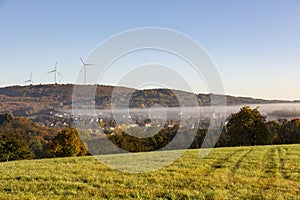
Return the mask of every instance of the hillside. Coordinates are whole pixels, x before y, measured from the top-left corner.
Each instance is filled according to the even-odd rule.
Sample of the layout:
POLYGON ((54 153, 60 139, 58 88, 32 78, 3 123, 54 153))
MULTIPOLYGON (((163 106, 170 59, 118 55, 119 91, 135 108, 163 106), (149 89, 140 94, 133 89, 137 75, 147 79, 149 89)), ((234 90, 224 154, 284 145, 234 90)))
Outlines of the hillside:
MULTIPOLYGON (((46 114, 54 110, 67 110, 71 109, 72 101, 73 84, 51 84, 47 85, 14 86, 0 88, 0 112, 10 112, 17 116, 30 116, 38 114, 46 114)), ((95 102, 96 108, 102 109, 111 107, 111 95, 114 90, 117 91, 118 99, 113 103, 114 107, 121 103, 130 92, 132 95, 129 104, 130 107, 149 107, 155 104, 171 107, 175 107, 179 105, 178 96, 185 102, 192 102, 189 100, 195 98, 195 94, 183 91, 176 91, 176 96, 173 91, 168 89, 157 89, 139 90, 123 87, 114 88, 113 86, 97 85, 96 89, 95 102)), ((290 101, 268 100, 258 99, 243 97, 226 96, 228 106, 229 105, 261 104, 274 103, 287 103, 290 101)), ((197 94, 196 96, 199 106, 209 106, 211 103, 211 94, 197 94)), ((77 88, 84 93, 92 90, 95 86, 84 86, 82 85, 77 88)), ((195 106, 188 103, 184 106, 195 106)), ((88 101, 88 98, 83 100, 88 101)))
MULTIPOLYGON (((199 158, 199 150, 189 150, 180 158, 170 165, 159 170, 145 173, 126 173, 111 168, 103 164, 94 157, 63 158, 8 162, 0 163, 0 199, 298 199, 300 182, 300 145, 281 145, 279 146, 267 146, 220 148, 213 149, 205 158, 199 158)), ((144 153, 126 155, 118 155, 120 159, 127 159, 121 164, 123 170, 132 170, 137 165, 138 157, 146 154, 144 153)), ((165 154, 171 156, 182 152, 178 151, 170 151, 165 154)), ((155 163, 148 162, 145 167, 155 163)), ((160 158, 160 162, 165 161, 160 158)), ((115 158, 115 155, 110 158, 115 158)))

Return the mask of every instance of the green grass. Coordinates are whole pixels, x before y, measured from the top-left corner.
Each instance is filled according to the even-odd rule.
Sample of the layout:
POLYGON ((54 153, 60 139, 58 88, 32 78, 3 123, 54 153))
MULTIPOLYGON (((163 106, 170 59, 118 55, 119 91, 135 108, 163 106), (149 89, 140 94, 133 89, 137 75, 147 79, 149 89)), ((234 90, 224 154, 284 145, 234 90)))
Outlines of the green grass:
MULTIPOLYGON (((123 172, 109 168, 93 157, 67 158, 19 161, 0 163, 0 199, 300 199, 300 145, 283 145, 279 146, 267 146, 224 148, 213 149, 205 158, 199 159, 199 150, 189 150, 179 159, 169 166, 153 172, 141 173, 133 173, 123 172)), ((135 158, 125 157, 133 162, 135 158)))

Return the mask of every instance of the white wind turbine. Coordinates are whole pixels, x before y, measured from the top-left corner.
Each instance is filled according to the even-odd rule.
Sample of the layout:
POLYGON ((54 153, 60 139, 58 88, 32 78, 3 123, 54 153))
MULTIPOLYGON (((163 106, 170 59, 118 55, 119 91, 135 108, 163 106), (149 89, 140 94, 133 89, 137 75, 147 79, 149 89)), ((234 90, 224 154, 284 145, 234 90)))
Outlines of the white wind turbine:
POLYGON ((24 81, 24 83, 29 83, 31 86, 33 83, 32 78, 32 74, 31 72, 30 77, 28 80, 24 81))
POLYGON ((83 65, 84 75, 84 84, 86 84, 86 67, 89 66, 93 65, 94 64, 89 64, 84 62, 82 58, 80 56, 80 59, 83 65))
POLYGON ((57 83, 56 78, 57 80, 57 74, 61 76, 62 76, 57 70, 57 62, 56 62, 53 70, 47 73, 53 73, 54 75, 54 83, 56 84, 57 83))

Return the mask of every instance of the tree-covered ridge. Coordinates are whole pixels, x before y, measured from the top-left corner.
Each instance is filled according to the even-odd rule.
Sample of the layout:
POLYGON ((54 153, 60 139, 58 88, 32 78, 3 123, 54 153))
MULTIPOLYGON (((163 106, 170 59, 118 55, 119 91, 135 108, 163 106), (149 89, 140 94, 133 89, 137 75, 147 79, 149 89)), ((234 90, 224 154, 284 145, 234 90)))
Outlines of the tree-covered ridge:
MULTIPOLYGON (((76 89, 78 93, 87 94, 85 93, 94 94, 94 98, 92 101, 84 95, 80 97, 82 101, 86 101, 87 104, 95 103, 96 107, 100 109, 111 108, 111 106, 119 106, 125 103, 129 98, 129 107, 135 108, 146 107, 150 107, 156 104, 168 107, 175 107, 180 105, 189 106, 195 106, 195 103, 201 106, 210 106, 212 94, 194 94, 189 92, 166 89, 158 89, 136 90, 131 88, 100 85, 77 85, 76 89), (117 99, 111 103, 111 97, 113 93, 117 99)), ((72 104, 73 84, 51 84, 47 85, 14 86, 0 88, 0 113, 10 112, 17 116, 29 116, 48 113, 52 110, 68 110, 72 108, 72 104)), ((243 105, 254 104, 277 103, 287 103, 290 101, 269 100, 257 99, 242 97, 235 97, 226 95, 227 105, 243 105)))

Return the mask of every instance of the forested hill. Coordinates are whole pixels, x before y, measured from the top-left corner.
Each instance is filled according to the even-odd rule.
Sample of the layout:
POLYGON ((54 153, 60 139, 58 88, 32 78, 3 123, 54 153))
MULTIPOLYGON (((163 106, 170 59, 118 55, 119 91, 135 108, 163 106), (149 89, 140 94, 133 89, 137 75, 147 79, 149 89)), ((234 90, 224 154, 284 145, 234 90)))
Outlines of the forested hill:
MULTIPOLYGON (((67 109, 65 110, 71 109, 72 101, 73 84, 49 84, 45 85, 15 86, 0 88, 0 113, 10 112, 16 115, 28 116, 43 113, 49 113, 49 111, 58 109, 60 110, 67 109)), ((130 88, 109 86, 101 85, 97 85, 95 96, 96 108, 102 109, 105 108, 110 108, 111 104, 111 96, 114 90, 119 92, 118 98, 121 98, 116 103, 124 101, 127 94, 132 92, 129 107, 149 107, 155 104, 159 104, 165 106, 174 107, 179 105, 178 96, 188 99, 195 98, 195 94, 182 91, 176 91, 175 94, 172 90, 166 89, 135 90, 130 88)), ((269 100, 257 99, 241 97, 226 96, 228 106, 229 105, 263 104, 270 103, 286 103, 289 101, 269 100)), ((199 106, 209 106, 211 103, 211 94, 196 94, 197 99, 199 106)), ((94 86, 81 86, 77 87, 84 92, 93 90, 94 86)))

